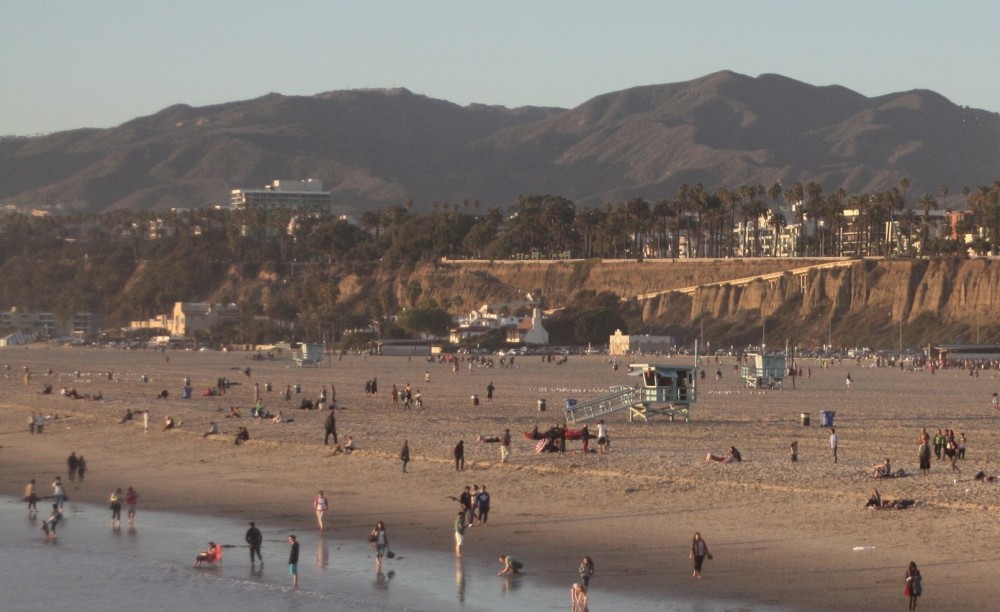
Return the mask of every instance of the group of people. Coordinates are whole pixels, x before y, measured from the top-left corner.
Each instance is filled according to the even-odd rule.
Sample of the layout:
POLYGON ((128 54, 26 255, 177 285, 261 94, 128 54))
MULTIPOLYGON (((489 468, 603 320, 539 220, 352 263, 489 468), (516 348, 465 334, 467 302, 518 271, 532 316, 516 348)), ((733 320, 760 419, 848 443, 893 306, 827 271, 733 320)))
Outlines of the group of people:
POLYGON ((939 461, 945 458, 949 460, 952 472, 961 472, 956 463, 958 459, 964 460, 967 440, 963 432, 956 441, 954 430, 949 429, 940 430, 932 437, 925 427, 918 438, 918 457, 920 469, 924 476, 928 476, 931 466, 931 448, 939 461))

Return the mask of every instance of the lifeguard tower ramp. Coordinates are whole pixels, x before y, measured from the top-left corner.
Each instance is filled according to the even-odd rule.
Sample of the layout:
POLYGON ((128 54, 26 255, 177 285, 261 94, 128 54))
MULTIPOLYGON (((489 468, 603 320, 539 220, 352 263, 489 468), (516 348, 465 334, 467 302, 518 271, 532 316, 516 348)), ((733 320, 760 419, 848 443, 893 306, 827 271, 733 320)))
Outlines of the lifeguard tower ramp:
POLYGON ((293 355, 293 362, 295 366, 300 367, 307 367, 305 366, 315 367, 319 365, 322 361, 324 353, 324 346, 321 344, 311 344, 303 343, 293 355))
POLYGON ((741 368, 741 377, 746 388, 760 388, 781 389, 787 370, 786 356, 782 353, 772 354, 749 353, 747 357, 747 364, 741 368))
POLYGON ((629 421, 639 419, 647 421, 650 416, 659 415, 667 416, 672 420, 679 415, 688 421, 690 407, 697 399, 694 366, 631 364, 632 375, 642 376, 639 384, 631 387, 625 386, 615 388, 607 395, 565 407, 566 421, 570 424, 590 422, 623 410, 629 410, 629 421))

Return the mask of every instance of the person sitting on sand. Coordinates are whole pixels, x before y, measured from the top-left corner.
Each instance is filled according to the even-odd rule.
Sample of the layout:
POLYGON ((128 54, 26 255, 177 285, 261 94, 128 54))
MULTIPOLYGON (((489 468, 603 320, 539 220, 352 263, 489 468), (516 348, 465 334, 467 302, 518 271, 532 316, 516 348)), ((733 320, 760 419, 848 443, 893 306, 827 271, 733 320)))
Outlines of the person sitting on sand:
POLYGON ((166 416, 164 422, 163 429, 164 431, 172 429, 177 425, 171 416, 166 416))
POLYGON ((343 446, 343 452, 346 454, 351 454, 356 448, 354 444, 352 436, 349 435, 346 440, 345 444, 343 446))
POLYGON ((165 389, 160 391, 157 397, 159 399, 167 400, 165 399, 167 399, 169 395, 169 391, 165 389))
POLYGON ((515 557, 508 555, 501 555, 498 560, 503 564, 503 568, 498 573, 499 576, 519 574, 523 567, 523 563, 515 557))
POLYGON ((706 457, 706 461, 711 461, 724 463, 741 462, 742 458, 740 452, 733 446, 731 446, 727 454, 719 456, 709 453, 706 457))
POLYGON ((872 478, 884 478, 891 477, 892 475, 890 458, 886 457, 883 463, 872 465, 872 478))
POLYGON ((220 433, 220 431, 217 425, 214 421, 210 421, 209 429, 203 434, 203 437, 208 437, 212 435, 216 435, 220 433))
POLYGON ((216 563, 222 559, 222 547, 213 542, 209 542, 208 549, 200 552, 196 558, 195 567, 200 567, 202 563, 216 563))
POLYGON ((229 411, 227 418, 241 418, 241 413, 239 408, 235 406, 232 406, 229 411))
POLYGON ((124 424, 132 420, 134 415, 130 408, 127 408, 126 413, 124 414, 118 424, 124 424))
POLYGON ((245 441, 249 440, 250 438, 248 431, 244 426, 240 426, 234 440, 234 445, 241 445, 245 441))
POLYGON ((868 500, 865 507, 868 508, 872 508, 877 509, 882 507, 882 501, 878 490, 873 488, 871 495, 868 500))

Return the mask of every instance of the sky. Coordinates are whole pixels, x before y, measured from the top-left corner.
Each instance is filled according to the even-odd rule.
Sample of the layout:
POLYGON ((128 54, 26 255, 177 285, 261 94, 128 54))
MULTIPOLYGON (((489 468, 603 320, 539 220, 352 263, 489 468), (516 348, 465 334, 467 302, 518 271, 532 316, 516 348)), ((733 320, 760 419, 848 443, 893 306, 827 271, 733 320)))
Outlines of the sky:
POLYGON ((179 103, 200 106, 250 99, 271 93, 307 95, 342 89, 404 87, 416 93, 461 104, 575 107, 598 95, 643 85, 688 81, 723 69, 751 76, 773 72, 814 85, 842 85, 870 97, 914 89, 931 89, 960 105, 1000 112, 1000 44, 996 35, 1000 6, 997 0, 686 0, 448 0, 199 0, 90 0, 0 0, 0 135, 33 135, 86 127, 111 127, 179 103))

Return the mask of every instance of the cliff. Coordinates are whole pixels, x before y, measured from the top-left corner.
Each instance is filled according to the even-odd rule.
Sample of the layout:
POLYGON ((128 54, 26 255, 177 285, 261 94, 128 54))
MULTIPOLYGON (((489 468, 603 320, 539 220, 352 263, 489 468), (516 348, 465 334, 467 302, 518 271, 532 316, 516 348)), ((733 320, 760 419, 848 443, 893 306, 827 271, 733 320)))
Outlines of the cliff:
POLYGON ((397 297, 418 284, 422 299, 433 299, 457 312, 472 310, 488 302, 521 300, 529 290, 542 293, 547 310, 569 307, 578 291, 612 292, 623 299, 627 319, 635 329, 658 331, 690 339, 702 333, 728 343, 759 343, 765 330, 768 343, 787 340, 814 347, 830 342, 843 346, 859 345, 886 348, 922 346, 928 343, 998 341, 1000 328, 1000 262, 985 259, 965 260, 951 258, 934 260, 857 260, 829 269, 830 261, 773 259, 693 261, 602 262, 597 260, 566 262, 450 262, 424 266, 405 278, 392 279, 397 297))

